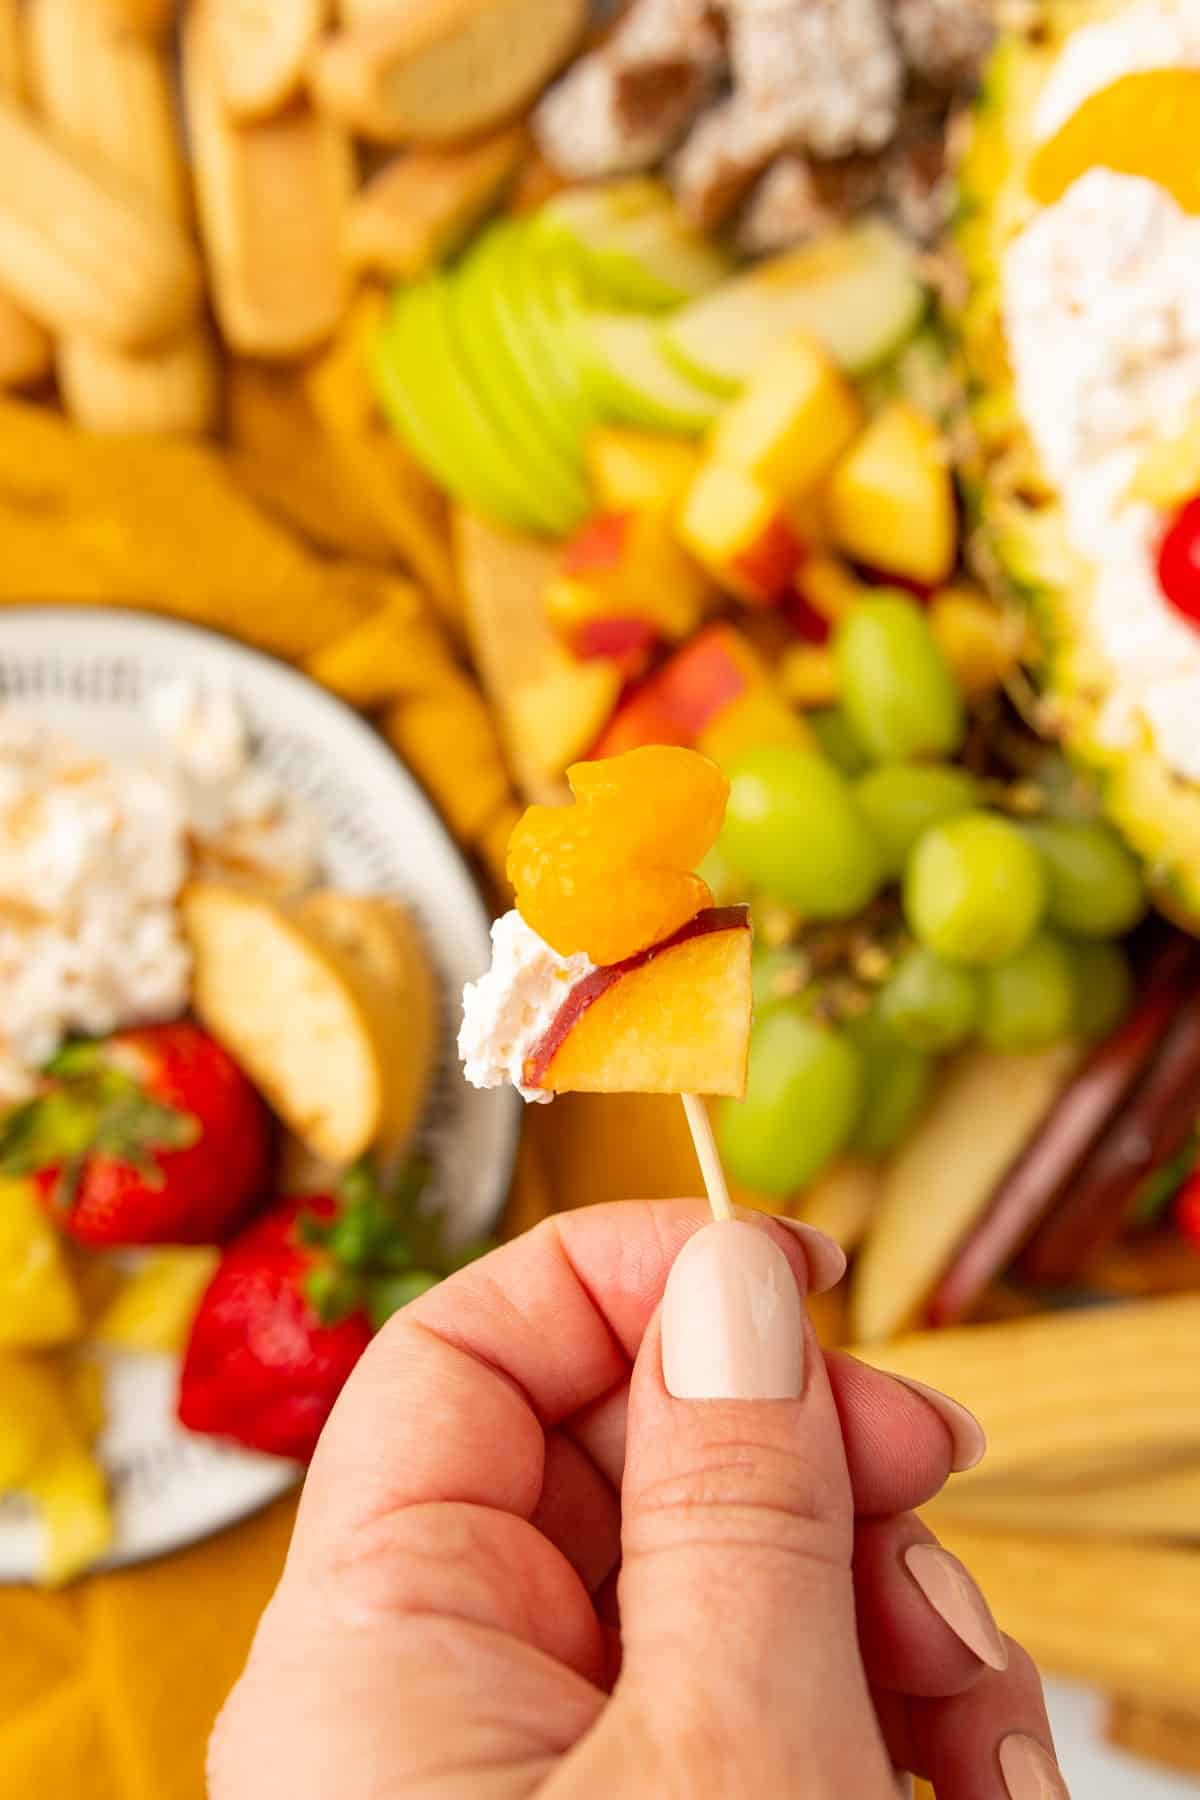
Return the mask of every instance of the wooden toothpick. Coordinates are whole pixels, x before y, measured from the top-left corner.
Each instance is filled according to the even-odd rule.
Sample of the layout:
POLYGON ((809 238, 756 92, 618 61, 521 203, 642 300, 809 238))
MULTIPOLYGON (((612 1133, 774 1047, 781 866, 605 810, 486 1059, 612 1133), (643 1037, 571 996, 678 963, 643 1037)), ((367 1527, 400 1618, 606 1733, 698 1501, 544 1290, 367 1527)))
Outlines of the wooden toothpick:
POLYGON ((684 1093, 682 1100, 707 1195, 714 1219, 720 1221, 733 1220, 734 1214, 727 1183, 720 1160, 709 1116, 703 1097, 684 1093))

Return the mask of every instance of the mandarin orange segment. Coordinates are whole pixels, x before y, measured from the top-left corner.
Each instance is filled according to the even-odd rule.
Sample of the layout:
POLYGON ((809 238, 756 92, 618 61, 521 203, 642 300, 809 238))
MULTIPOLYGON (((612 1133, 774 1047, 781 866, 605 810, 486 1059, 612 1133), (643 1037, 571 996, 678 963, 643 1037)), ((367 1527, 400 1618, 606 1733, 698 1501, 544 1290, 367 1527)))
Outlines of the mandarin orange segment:
POLYGON ((508 870, 522 917, 560 955, 583 951, 600 967, 620 962, 671 935, 712 901, 708 887, 692 871, 714 842, 722 824, 728 791, 727 778, 707 758, 687 749, 649 745, 618 757, 574 765, 567 773, 575 804, 564 808, 531 807, 515 829, 509 845, 508 870))
POLYGON ((1200 213, 1200 68, 1159 68, 1131 73, 1089 96, 1053 136, 1038 148, 1028 169, 1029 190, 1042 205, 1057 201, 1081 174, 1096 166, 1149 179, 1163 186, 1188 213, 1200 213))

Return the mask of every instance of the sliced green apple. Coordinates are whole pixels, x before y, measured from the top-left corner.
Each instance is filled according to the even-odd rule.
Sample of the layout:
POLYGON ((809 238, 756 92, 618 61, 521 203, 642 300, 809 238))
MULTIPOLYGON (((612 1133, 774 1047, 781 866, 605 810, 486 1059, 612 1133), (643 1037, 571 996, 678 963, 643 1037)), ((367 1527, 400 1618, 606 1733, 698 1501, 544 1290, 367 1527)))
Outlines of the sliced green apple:
POLYGON ((501 227, 482 240, 477 250, 462 263, 448 289, 453 330, 461 353, 463 369, 480 401, 512 444, 518 447, 523 464, 536 474, 545 498, 560 517, 564 531, 580 523, 591 510, 590 494, 583 476, 581 453, 577 436, 563 430, 554 408, 543 402, 541 390, 527 379, 528 354, 517 354, 501 325, 494 301, 512 256, 522 251, 508 227, 501 227))
POLYGON ((675 368, 662 352, 655 322, 637 314, 582 310, 573 319, 573 336, 589 387, 609 419, 643 427, 697 435, 712 425, 721 410, 720 399, 675 368))
POLYGON ((548 237, 569 246, 578 258, 586 282, 600 303, 649 310, 667 310, 712 289, 729 273, 729 263, 709 241, 686 225, 664 183, 646 178, 635 178, 573 189, 553 199, 541 212, 537 228, 548 237))
POLYGON ((580 456, 586 435, 602 417, 581 370, 564 318, 564 301, 560 290, 565 280, 569 283, 568 256, 563 247, 543 242, 537 233, 520 224, 520 239, 506 260, 503 279, 494 300, 506 328, 513 351, 521 359, 528 383, 537 385, 544 404, 555 411, 562 432, 580 456))
POLYGON ((583 398, 576 371, 571 367, 564 379, 540 342, 540 328, 529 321, 530 303, 526 290, 529 279, 530 233, 527 221, 504 221, 492 227, 460 265, 461 279, 472 288, 472 303, 481 313, 480 331, 492 331, 500 340, 507 365, 519 371, 520 386, 544 427, 565 457, 578 458, 581 439, 593 417, 590 403, 583 398))
POLYGON ((557 533, 558 517, 513 457, 512 448, 481 407, 463 373, 458 348, 449 327, 446 277, 436 274, 398 293, 376 350, 374 368, 380 403, 439 484, 496 520, 521 528, 557 533))
POLYGON ((915 273, 910 249, 892 228, 879 220, 871 220, 797 250, 774 258, 732 278, 680 310, 661 327, 661 345, 667 357, 689 378, 726 395, 741 387, 764 356, 788 335, 802 330, 821 340, 844 369, 857 374, 881 364, 916 329, 926 308, 927 296, 915 273))
POLYGON ((467 467, 461 456, 454 456, 428 404, 427 380, 413 380, 413 368, 429 367, 429 294, 424 282, 397 291, 371 352, 371 368, 376 395, 386 417, 436 482, 487 516, 512 522, 521 508, 506 491, 503 481, 497 488, 486 474, 467 467))

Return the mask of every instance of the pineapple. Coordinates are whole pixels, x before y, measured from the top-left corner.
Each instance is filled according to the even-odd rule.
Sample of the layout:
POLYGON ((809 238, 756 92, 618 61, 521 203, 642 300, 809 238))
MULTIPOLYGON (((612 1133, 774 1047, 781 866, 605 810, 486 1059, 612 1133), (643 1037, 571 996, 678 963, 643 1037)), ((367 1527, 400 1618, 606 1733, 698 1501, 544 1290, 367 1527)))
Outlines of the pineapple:
POLYGON ((1127 0, 1045 0, 1035 37, 1007 36, 994 53, 974 113, 959 176, 958 246, 967 274, 966 298, 954 322, 970 384, 971 442, 963 481, 982 568, 1031 609, 1040 642, 1047 720, 1075 759, 1094 770, 1111 820, 1144 858, 1161 904, 1182 922, 1200 926, 1200 788, 1174 774, 1149 740, 1117 751, 1102 742, 1098 726, 1115 674, 1088 632, 1090 569, 1068 542, 1054 493, 1045 481, 1017 410, 1006 353, 1001 314, 1001 264, 1005 249, 1036 209, 1026 183, 1032 152, 1030 126, 1037 95, 1066 39, 1075 31, 1121 10, 1127 0))

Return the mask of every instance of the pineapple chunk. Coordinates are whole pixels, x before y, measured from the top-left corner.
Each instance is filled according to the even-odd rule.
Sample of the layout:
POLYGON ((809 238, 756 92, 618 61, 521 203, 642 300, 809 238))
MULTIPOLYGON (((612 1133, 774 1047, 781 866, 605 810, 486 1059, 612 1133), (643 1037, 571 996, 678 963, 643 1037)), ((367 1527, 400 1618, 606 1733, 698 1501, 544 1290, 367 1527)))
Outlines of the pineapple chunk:
POLYGON ((1129 490, 1130 499, 1144 501, 1164 511, 1174 509, 1200 491, 1200 407, 1193 410, 1182 432, 1174 437, 1152 446, 1141 458, 1129 490))
POLYGON ((860 600, 872 592, 867 585, 856 579, 847 565, 836 557, 819 553, 807 558, 798 574, 797 585, 804 599, 831 625, 835 624, 860 600))
POLYGON ((93 1566, 109 1549, 113 1540, 113 1526, 104 1472, 83 1446, 70 1446, 32 1476, 27 1488, 42 1517, 47 1542, 42 1576, 47 1586, 63 1585, 93 1566))
POLYGON ((668 434, 618 426, 599 426, 589 434, 584 451, 587 472, 600 508, 605 512, 674 511, 683 499, 700 466, 700 453, 693 442, 668 434))
POLYGON ((85 1410, 67 1369, 51 1361, 0 1354, 0 1494, 15 1491, 27 1495, 41 1515, 46 1537, 43 1579, 53 1586, 67 1581, 100 1558, 112 1542, 112 1523, 104 1475, 88 1447, 93 1420, 82 1417, 85 1410))
POLYGON ((808 493, 828 472, 861 428, 861 409, 855 392, 826 351, 813 339, 798 335, 777 346, 765 357, 740 396, 730 406, 714 430, 710 452, 718 462, 741 468, 787 501, 808 493))
POLYGON ((779 685, 786 698, 801 709, 829 707, 837 701, 839 689, 834 657, 827 648, 805 644, 792 647, 785 652, 779 665, 778 674, 779 685))
POLYGON ((936 426, 917 409, 902 401, 887 407, 874 418, 833 471, 827 494, 827 516, 831 538, 840 549, 870 567, 932 586, 945 581, 956 561, 957 527, 954 490, 946 453, 936 426))
POLYGON ((171 1354, 183 1350, 201 1296, 217 1266, 220 1254, 214 1247, 172 1247, 149 1255, 131 1274, 97 1322, 93 1334, 96 1340, 110 1347, 134 1352, 171 1354))
POLYGON ((56 1232, 39 1204, 33 1185, 25 1180, 0 1178, 0 1349, 42 1349, 68 1342, 80 1335, 84 1323, 82 1305, 56 1232))
POLYGON ((937 593, 930 604, 929 617, 933 635, 952 669, 959 686, 968 699, 976 699, 998 687, 1016 668, 1026 651, 1028 634, 1024 620, 1015 611, 1002 608, 978 591, 964 586, 954 586, 937 593))

